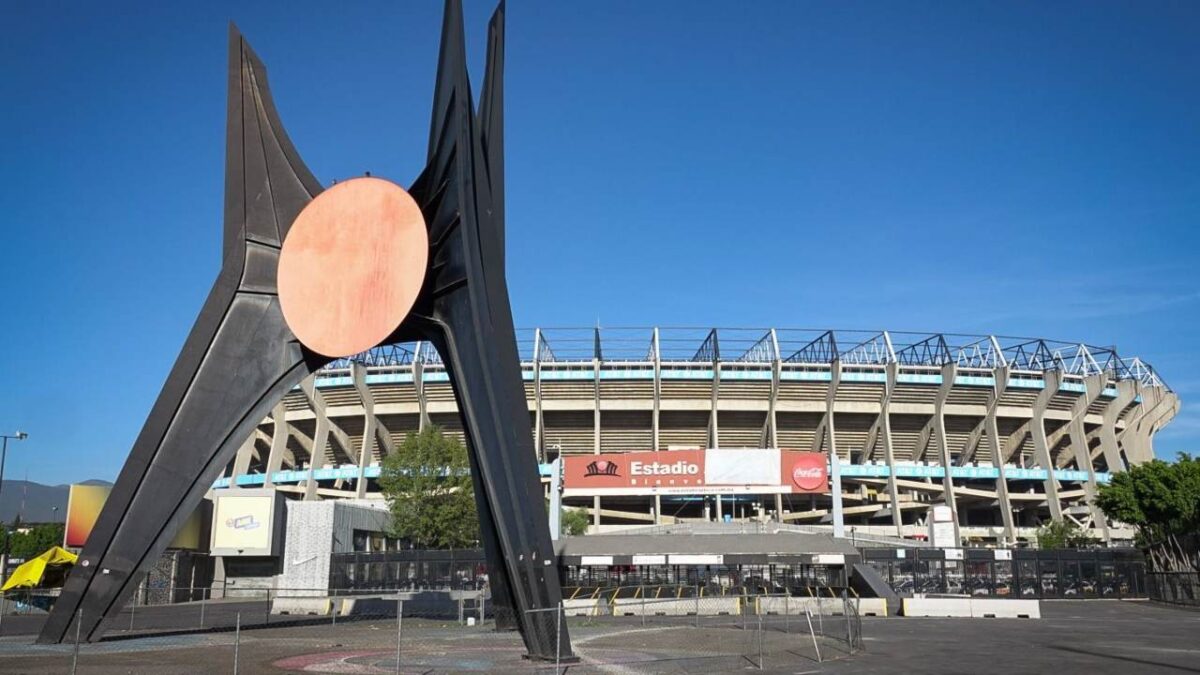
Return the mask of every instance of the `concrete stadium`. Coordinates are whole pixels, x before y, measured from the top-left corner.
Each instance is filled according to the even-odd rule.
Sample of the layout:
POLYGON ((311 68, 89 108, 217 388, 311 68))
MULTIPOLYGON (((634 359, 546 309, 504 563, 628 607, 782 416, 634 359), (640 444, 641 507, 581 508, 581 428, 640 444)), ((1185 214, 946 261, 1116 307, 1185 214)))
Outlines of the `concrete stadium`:
MULTIPOLYGON (((846 524, 861 534, 924 538, 928 533, 928 515, 933 505, 950 505, 960 540, 975 545, 1016 545, 1033 540, 1038 526, 1051 519, 1069 519, 1107 541, 1130 541, 1132 531, 1106 522, 1092 500, 1098 486, 1127 466, 1153 459, 1153 438, 1177 413, 1180 401, 1149 364, 1106 347, 1039 339, 968 335, 786 329, 550 328, 519 331, 519 346, 532 432, 545 478, 555 458, 590 454, 683 449, 780 448, 822 452, 839 458, 846 524)), ((378 497, 379 462, 409 433, 432 423, 461 438, 461 426, 445 366, 429 344, 392 345, 333 363, 290 393, 244 444, 215 487, 267 487, 306 499, 378 497)), ((714 519, 773 520, 821 527, 832 519, 829 494, 741 494, 722 497, 646 494, 613 496, 565 496, 566 506, 586 509, 596 531, 714 519)))

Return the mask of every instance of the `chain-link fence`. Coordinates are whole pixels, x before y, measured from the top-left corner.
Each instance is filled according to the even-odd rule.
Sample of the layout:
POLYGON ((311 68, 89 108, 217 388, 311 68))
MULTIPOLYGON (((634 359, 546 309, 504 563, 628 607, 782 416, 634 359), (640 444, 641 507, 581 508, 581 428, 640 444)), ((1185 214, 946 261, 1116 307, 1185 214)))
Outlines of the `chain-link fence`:
POLYGON ((852 597, 795 597, 788 595, 705 595, 703 587, 671 590, 638 586, 592 598, 569 599, 552 608, 533 610, 530 620, 550 622, 571 635, 552 662, 523 659, 525 650, 511 616, 496 616, 485 594, 478 591, 408 592, 362 589, 351 592, 310 589, 243 589, 213 597, 209 589, 188 589, 198 600, 161 605, 129 604, 105 623, 106 639, 98 644, 76 643, 87 623, 77 614, 66 645, 32 645, 45 617, 45 599, 30 593, 20 600, 10 597, 0 627, 0 660, 21 672, 88 672, 87 668, 110 663, 137 670, 136 664, 167 663, 202 645, 204 663, 195 663, 195 672, 257 672, 268 668, 306 670, 326 661, 335 669, 348 662, 366 667, 365 672, 438 672, 468 670, 591 672, 617 666, 630 672, 722 672, 732 669, 793 667, 851 656, 863 646, 859 601, 852 597))

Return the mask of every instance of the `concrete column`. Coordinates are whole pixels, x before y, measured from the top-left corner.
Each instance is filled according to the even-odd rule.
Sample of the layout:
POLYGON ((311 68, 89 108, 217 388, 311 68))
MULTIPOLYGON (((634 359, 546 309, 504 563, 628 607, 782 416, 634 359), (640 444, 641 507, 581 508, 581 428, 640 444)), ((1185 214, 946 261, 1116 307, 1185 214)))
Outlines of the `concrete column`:
POLYGON ((357 363, 351 363, 351 373, 355 388, 360 397, 364 413, 364 430, 357 454, 358 474, 356 482, 356 497, 365 498, 368 479, 365 474, 367 466, 372 461, 377 432, 377 419, 375 414, 373 397, 365 381, 367 368, 357 363))
POLYGON ((1006 545, 1015 545, 1016 541, 1015 525, 1011 500, 1009 494, 1007 479, 1003 472, 1007 459, 1007 455, 1000 441, 998 424, 996 414, 999 402, 1007 388, 1009 368, 1005 365, 995 368, 993 372, 994 385, 992 394, 989 398, 987 413, 984 419, 992 460, 999 472, 995 484, 1005 532, 1006 545))
POLYGON ((541 353, 542 337, 540 328, 535 330, 535 338, 533 358, 534 372, 534 404, 535 410, 534 437, 535 451, 541 462, 545 463, 547 459, 545 450, 544 427, 544 415, 541 392, 541 353))
POLYGON ((284 456, 287 452, 287 445, 290 432, 290 425, 286 420, 286 407, 281 401, 274 406, 271 416, 274 425, 264 480, 264 487, 268 488, 273 487, 273 474, 281 470, 284 456))
POLYGON ((600 363, 599 359, 593 359, 594 406, 594 421, 593 434, 594 438, 593 449, 594 454, 599 454, 601 451, 601 421, 600 398, 600 363))
POLYGON ((840 383, 841 369, 840 360, 836 359, 830 363, 830 382, 827 388, 826 401, 826 408, 815 432, 811 451, 816 452, 823 452, 826 437, 828 441, 830 457, 838 457, 835 436, 834 413, 838 388, 840 383))
POLYGON ((719 448, 719 421, 718 417, 720 380, 720 365, 718 359, 714 357, 712 365, 713 372, 712 389, 710 407, 709 442, 708 447, 713 448, 719 448))
POLYGON ((661 496, 657 493, 654 494, 654 512, 655 516, 653 524, 658 525, 663 522, 662 515, 661 496))
POLYGON ((903 528, 903 520, 899 502, 899 491, 897 483, 893 441, 890 422, 890 409, 891 399, 897 385, 899 364, 893 361, 885 365, 885 389, 880 401, 880 412, 869 434, 868 445, 869 458, 874 460, 876 446, 882 445, 884 460, 888 470, 887 481, 892 522, 898 536, 902 536, 903 528))
POLYGON ((1152 404, 1138 422, 1134 431, 1134 435, 1137 460, 1132 460, 1141 463, 1150 461, 1155 458, 1153 447, 1153 436, 1157 431, 1174 417, 1178 410, 1178 399, 1176 395, 1160 387, 1154 386, 1148 386, 1143 389, 1143 400, 1149 395, 1152 404))
POLYGON ((957 371, 957 365, 953 363, 943 365, 941 372, 942 380, 935 403, 934 424, 934 431, 939 461, 944 470, 943 483, 943 498, 951 509, 954 521, 956 542, 961 544, 960 527, 956 495, 951 472, 953 463, 951 458, 947 440, 944 415, 944 406, 950 392, 953 387, 957 371))
POLYGON ((257 427, 244 442, 239 449, 235 458, 230 477, 230 488, 237 488, 237 478, 248 473, 250 461, 255 452, 255 443, 257 432, 257 427))
POLYGON ((653 361, 654 376, 653 389, 652 432, 652 449, 656 451, 660 450, 660 419, 662 383, 661 374, 661 354, 659 338, 659 329, 655 327, 652 334, 651 356, 653 361))
POLYGON ((1125 462, 1121 458, 1117 439, 1116 426, 1121 414, 1136 397, 1136 383, 1130 380, 1116 382, 1117 397, 1109 402, 1103 414, 1103 421, 1099 429, 1100 449, 1110 472, 1126 470, 1125 462))
POLYGON ((764 446, 778 449, 777 416, 776 412, 781 378, 781 358, 778 345, 777 335, 775 329, 770 329, 770 337, 773 355, 772 362, 772 376, 767 418, 765 422, 767 426, 764 446))
POLYGON ((1061 503, 1058 497, 1058 483, 1054 475, 1055 464, 1052 460, 1045 427, 1045 412, 1049 402, 1058 390, 1062 375, 1058 371, 1050 370, 1043 373, 1044 387, 1037 397, 1033 407, 1030 431, 1038 464, 1047 470, 1047 477, 1044 481, 1044 489, 1052 520, 1062 520, 1062 512, 1061 503))
POLYGON ((1085 377, 1085 393, 1076 400, 1073 406, 1071 419, 1068 423, 1069 441, 1077 469, 1087 472, 1088 478, 1084 485, 1085 501, 1091 515, 1094 528, 1098 529, 1103 540, 1107 542, 1111 539, 1104 514, 1096 504, 1097 485, 1094 467, 1092 463, 1084 426, 1084 419, 1090 407, 1100 396, 1107 383, 1107 374, 1101 373, 1085 377))
POLYGON ((428 406, 424 388, 424 360, 422 355, 424 342, 417 342, 413 359, 412 367, 413 375, 413 382, 417 398, 418 408, 419 413, 418 418, 418 432, 424 431, 430 422, 428 412, 428 406))
POLYGON ((317 496, 318 485, 315 475, 315 471, 319 464, 323 466, 326 455, 324 449, 327 445, 329 432, 329 422, 324 416, 317 418, 313 441, 313 449, 310 455, 310 462, 304 500, 315 500, 317 496))

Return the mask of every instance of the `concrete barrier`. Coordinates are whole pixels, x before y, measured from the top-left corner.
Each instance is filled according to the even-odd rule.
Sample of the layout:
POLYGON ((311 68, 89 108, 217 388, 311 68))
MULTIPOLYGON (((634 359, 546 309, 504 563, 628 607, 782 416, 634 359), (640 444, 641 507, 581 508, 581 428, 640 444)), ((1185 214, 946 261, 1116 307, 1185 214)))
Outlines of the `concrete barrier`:
MULTIPOLYGON (((845 606, 841 598, 786 597, 764 596, 756 598, 757 613, 765 615, 803 615, 807 612, 829 616, 844 616, 845 606)), ((848 601, 856 603, 860 616, 887 616, 887 606, 885 598, 852 598, 848 601)))
POLYGON ((976 618, 1040 618, 1040 601, 1035 599, 1010 599, 972 598, 971 602, 972 616, 976 618))
POLYGON ((565 599, 563 602, 564 614, 567 616, 603 616, 611 614, 611 610, 608 605, 607 601, 599 598, 581 598, 579 599, 565 599))
POLYGON ((957 617, 968 618, 972 616, 971 602, 970 598, 905 598, 903 602, 903 614, 907 617, 957 617))
POLYGON ((677 616, 700 615, 704 616, 735 615, 741 612, 741 598, 735 597, 712 596, 699 598, 699 603, 696 598, 660 599, 621 598, 612 600, 613 616, 677 616))
POLYGON ((271 600, 271 613, 278 615, 302 616, 307 615, 327 616, 331 608, 331 601, 329 597, 321 596, 317 597, 276 597, 271 600))
POLYGON ((858 609, 860 616, 866 616, 883 617, 888 616, 887 600, 884 598, 862 598, 857 600, 858 604, 858 609))
POLYGON ((903 604, 904 616, 913 617, 1003 618, 1040 618, 1040 602, 1036 600, 977 598, 905 598, 903 604))

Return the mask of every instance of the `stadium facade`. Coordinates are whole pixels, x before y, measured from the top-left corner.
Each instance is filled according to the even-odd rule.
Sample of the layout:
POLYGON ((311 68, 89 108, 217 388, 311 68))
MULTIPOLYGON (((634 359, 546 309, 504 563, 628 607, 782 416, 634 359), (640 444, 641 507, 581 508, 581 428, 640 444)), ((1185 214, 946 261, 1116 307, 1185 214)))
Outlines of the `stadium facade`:
MULTIPOLYGON (((1152 437, 1178 412, 1179 399, 1145 361, 1119 356, 1114 348, 1027 338, 887 332, 735 329, 591 328, 519 330, 522 369, 535 448, 547 483, 555 458, 598 454, 685 450, 785 449, 819 452, 838 458, 846 525, 860 533, 923 538, 934 505, 951 506, 958 537, 968 544, 1012 544, 1033 539, 1037 527, 1050 519, 1069 519, 1106 540, 1127 540, 1133 533, 1106 521, 1093 502, 1097 487, 1123 468, 1153 459, 1152 437)), ((376 497, 380 462, 407 434, 432 424, 461 437, 461 426, 445 366, 428 343, 387 346, 334 363, 303 382, 257 428, 214 487, 268 487, 301 498, 376 497)), ((650 488, 603 496, 567 486, 563 503, 588 511, 595 527, 606 530, 630 526, 721 519, 770 519, 814 527, 831 522, 831 495, 748 488, 728 495, 650 488)))

